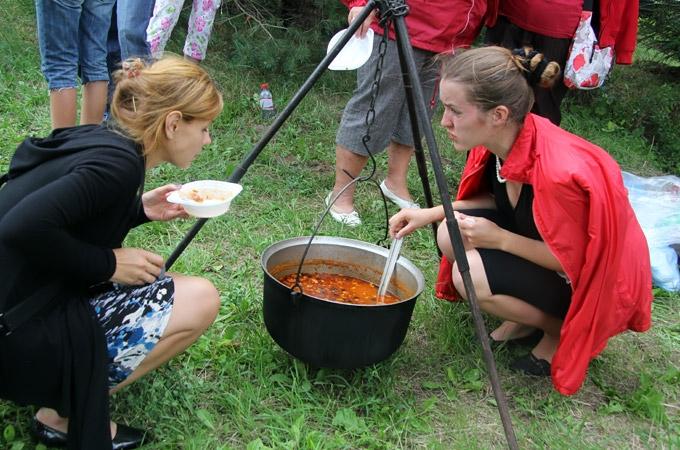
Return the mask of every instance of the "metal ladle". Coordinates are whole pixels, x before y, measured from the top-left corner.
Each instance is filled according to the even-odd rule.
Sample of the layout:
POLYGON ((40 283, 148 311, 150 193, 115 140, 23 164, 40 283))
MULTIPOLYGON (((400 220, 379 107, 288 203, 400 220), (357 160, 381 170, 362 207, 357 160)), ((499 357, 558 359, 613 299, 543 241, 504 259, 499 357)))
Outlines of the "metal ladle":
POLYGON ((386 293, 398 259, 401 247, 403 242, 403 238, 396 239, 393 239, 391 244, 377 292, 377 303, 383 303, 384 297, 386 293))

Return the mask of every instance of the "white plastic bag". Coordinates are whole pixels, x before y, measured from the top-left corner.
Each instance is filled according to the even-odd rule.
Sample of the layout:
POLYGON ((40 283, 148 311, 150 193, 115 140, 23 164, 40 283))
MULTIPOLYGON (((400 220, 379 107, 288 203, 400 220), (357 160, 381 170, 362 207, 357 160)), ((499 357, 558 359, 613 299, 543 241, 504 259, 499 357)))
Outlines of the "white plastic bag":
POLYGON ((614 51, 612 47, 601 48, 598 44, 597 37, 591 25, 592 11, 583 10, 579 24, 576 30, 564 70, 563 82, 568 88, 589 90, 601 87, 610 71, 614 61, 614 51))
POLYGON ((672 245, 680 243, 680 178, 671 175, 646 178, 623 172, 623 179, 628 192, 629 200, 646 237, 650 251, 653 281, 655 285, 670 291, 680 291, 680 272, 678 268, 678 255, 672 245))

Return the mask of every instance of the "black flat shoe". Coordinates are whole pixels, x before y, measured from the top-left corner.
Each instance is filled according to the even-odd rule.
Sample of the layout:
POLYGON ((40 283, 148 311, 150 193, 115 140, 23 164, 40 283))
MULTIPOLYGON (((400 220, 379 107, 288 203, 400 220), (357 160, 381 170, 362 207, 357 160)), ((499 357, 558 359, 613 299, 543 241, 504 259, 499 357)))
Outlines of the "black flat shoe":
POLYGON ((514 339, 500 341, 494 340, 489 334, 489 339, 491 346, 496 347, 503 345, 505 345, 510 347, 514 346, 521 347, 535 347, 542 338, 544 334, 543 330, 536 329, 526 336, 514 339))
MULTIPOLYGON (((31 422, 31 433, 35 439, 48 447, 53 447, 62 448, 67 446, 67 434, 52 428, 42 423, 34 416, 31 422)), ((117 429, 116 434, 113 440, 113 450, 125 450, 138 448, 144 442, 146 435, 145 431, 127 426, 122 424, 117 424, 117 429)))
POLYGON ((527 375, 542 377, 547 377, 551 375, 551 367, 549 362, 543 359, 539 359, 530 352, 526 355, 517 359, 510 364, 510 368, 515 371, 523 373, 527 375))

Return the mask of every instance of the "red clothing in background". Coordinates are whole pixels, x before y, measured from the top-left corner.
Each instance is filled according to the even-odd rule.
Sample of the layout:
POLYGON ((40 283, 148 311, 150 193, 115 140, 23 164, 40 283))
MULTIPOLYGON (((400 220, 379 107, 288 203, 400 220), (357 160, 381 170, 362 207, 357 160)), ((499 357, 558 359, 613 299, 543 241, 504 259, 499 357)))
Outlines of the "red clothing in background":
POLYGON ((636 45, 639 13, 639 0, 599 0, 600 23, 599 44, 602 47, 614 47, 616 64, 631 64, 636 45))
MULTIPOLYGON (((582 0, 499 0, 498 7, 498 14, 506 17, 514 24, 525 30, 554 38, 572 38, 578 24, 583 2, 582 0)), ((634 51, 636 46, 639 14, 639 0, 599 0, 599 46, 604 47, 614 47, 616 64, 631 64, 634 51)), ((489 2, 489 9, 488 16, 493 17, 495 13, 492 9, 496 5, 489 2)))
MULTIPOLYGON (((437 53, 450 52, 455 48, 470 46, 479 33, 486 18, 487 4, 495 4, 497 0, 454 0, 442 1, 408 0, 409 12, 405 19, 412 47, 437 53)), ((349 8, 366 6, 366 0, 341 0, 349 8)), ((372 25, 373 30, 380 35, 384 34, 382 29, 375 21, 372 25)), ((394 33, 390 30, 389 39, 395 39, 394 33)), ((495 5, 491 10, 495 12, 495 5)))
MULTIPOLYGON (((501 169, 501 177, 531 185, 534 191, 533 213, 537 229, 553 254, 557 257, 571 282, 573 291, 571 303, 561 331, 560 343, 551 363, 552 380, 556 389, 565 396, 578 392, 585 378, 589 362, 605 348, 608 338, 627 330, 644 331, 650 327, 652 292, 650 261, 647 243, 628 200, 619 166, 605 151, 593 144, 554 125, 544 118, 529 113, 519 135, 501 169)), ((469 198, 482 190, 484 168, 491 153, 485 147, 475 147, 470 153, 462 176, 457 199, 469 198)), ((437 297, 454 300, 457 294, 451 282, 452 264, 443 257, 435 289, 437 297)), ((520 283, 531 280, 516 280, 520 283)))
POLYGON ((583 0, 500 0, 499 5, 499 14, 505 16, 514 24, 525 30, 554 38, 573 38, 581 13, 583 0))

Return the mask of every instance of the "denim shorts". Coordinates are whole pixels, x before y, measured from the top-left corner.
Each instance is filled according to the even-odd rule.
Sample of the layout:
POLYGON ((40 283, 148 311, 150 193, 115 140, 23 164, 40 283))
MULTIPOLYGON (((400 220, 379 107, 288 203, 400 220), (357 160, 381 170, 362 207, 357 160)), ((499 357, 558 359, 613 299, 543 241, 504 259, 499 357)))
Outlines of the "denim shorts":
MULTIPOLYGON (((389 39, 382 67, 382 75, 378 95, 374 101, 375 119, 370 129, 370 140, 366 143, 372 155, 382 152, 391 141, 408 146, 414 145, 410 118, 396 42, 389 39)), ((373 42, 373 49, 369 60, 357 70, 357 87, 344 110, 336 137, 336 143, 356 154, 367 155, 362 139, 366 132, 366 115, 371 103, 372 88, 378 59, 381 36, 376 35, 373 42)), ((428 113, 431 118, 437 106, 437 98, 435 92, 439 66, 434 60, 435 53, 413 48, 414 61, 417 69, 424 98, 428 107, 428 113)))
POLYGON ((107 36, 111 20, 112 10, 115 0, 35 0, 38 35, 41 59, 41 69, 47 81, 49 90, 53 90, 76 87, 79 75, 83 84, 95 81, 109 81, 106 61, 107 51, 107 36))

